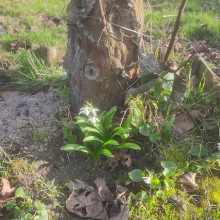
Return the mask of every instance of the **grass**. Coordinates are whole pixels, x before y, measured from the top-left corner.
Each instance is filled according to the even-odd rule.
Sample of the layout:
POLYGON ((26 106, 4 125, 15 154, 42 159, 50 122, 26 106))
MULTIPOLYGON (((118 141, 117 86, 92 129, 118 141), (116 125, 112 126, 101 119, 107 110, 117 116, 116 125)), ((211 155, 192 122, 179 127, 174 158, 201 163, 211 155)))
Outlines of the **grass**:
MULTIPOLYGON (((180 37, 185 38, 192 40, 196 39, 197 40, 206 40, 212 43, 217 43, 220 38, 220 6, 218 1, 214 1, 210 2, 204 1, 190 0, 192 1, 188 1, 183 16, 181 23, 180 32, 179 31, 180 37), (185 11, 188 9, 192 9, 193 13, 185 11), (202 25, 206 25, 207 23, 207 27, 202 25)), ((161 37, 166 37, 166 33, 165 33, 164 29, 168 24, 172 26, 175 24, 175 19, 177 15, 180 4, 178 6, 176 12, 175 9, 179 1, 179 0, 162 1, 160 0, 149 0, 151 6, 156 5, 160 7, 152 7, 152 12, 153 36, 158 39, 161 39, 161 37), (163 18, 163 15, 176 15, 172 19, 170 23, 169 22, 171 17, 163 18)), ((148 9, 148 5, 149 4, 145 3, 146 12, 145 17, 145 22, 149 22, 151 15, 148 9)))

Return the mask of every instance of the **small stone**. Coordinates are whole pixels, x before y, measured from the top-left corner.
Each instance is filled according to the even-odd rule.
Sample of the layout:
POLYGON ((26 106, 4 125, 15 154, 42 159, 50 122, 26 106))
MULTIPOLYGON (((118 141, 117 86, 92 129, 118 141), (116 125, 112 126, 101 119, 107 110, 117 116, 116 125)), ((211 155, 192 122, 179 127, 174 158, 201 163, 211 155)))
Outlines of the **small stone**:
POLYGON ((0 29, 0 36, 4 34, 7 34, 6 30, 5 30, 1 28, 0 29))

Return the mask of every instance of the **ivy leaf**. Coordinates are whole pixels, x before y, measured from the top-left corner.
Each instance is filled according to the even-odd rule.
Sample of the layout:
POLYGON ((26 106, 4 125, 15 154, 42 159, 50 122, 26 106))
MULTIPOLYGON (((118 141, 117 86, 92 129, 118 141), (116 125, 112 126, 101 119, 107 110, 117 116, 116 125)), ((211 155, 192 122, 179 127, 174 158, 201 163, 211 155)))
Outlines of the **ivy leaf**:
POLYGON ((203 156, 207 155, 208 152, 207 149, 206 149, 203 147, 199 145, 197 145, 193 147, 191 151, 191 155, 196 156, 203 156))
POLYGON ((150 141, 154 143, 155 143, 162 138, 161 137, 159 134, 155 133, 151 135, 150 136, 150 141))
POLYGON ((6 208, 9 212, 10 211, 12 210, 16 201, 14 200, 12 200, 8 202, 7 201, 6 208))
POLYGON ((145 175, 143 171, 139 169, 136 169, 128 173, 130 179, 134 182, 140 182, 141 181, 143 176, 145 175))
POLYGON ((25 187, 21 187, 17 189, 15 193, 15 197, 18 198, 18 197, 25 198, 28 196, 28 192, 23 188, 25 187))
POLYGON ((22 211, 18 206, 15 206, 13 210, 14 214, 14 217, 17 218, 19 217, 22 211))
POLYGON ((142 125, 144 126, 139 127, 139 131, 142 135, 146 136, 150 136, 151 134, 150 130, 150 126, 147 124, 142 125))
POLYGON ((165 194, 164 193, 162 190, 158 190, 156 194, 158 197, 164 197, 165 194))
POLYGON ((152 186, 151 184, 152 188, 161 188, 161 183, 159 179, 158 178, 154 178, 152 181, 152 186))
POLYGON ((168 190, 174 186, 174 184, 173 180, 167 178, 167 179, 164 180, 165 185, 167 186, 167 190, 168 190))
POLYGON ((174 162, 168 161, 163 161, 162 160, 161 165, 164 169, 172 170, 174 173, 177 168, 177 166, 174 162))

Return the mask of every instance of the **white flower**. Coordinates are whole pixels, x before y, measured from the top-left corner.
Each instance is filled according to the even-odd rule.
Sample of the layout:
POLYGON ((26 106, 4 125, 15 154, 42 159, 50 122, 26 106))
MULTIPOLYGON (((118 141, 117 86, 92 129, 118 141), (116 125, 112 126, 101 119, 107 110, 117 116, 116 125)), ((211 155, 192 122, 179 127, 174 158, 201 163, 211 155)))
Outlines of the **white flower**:
POLYGON ((96 111, 100 111, 97 109, 92 109, 91 111, 94 116, 98 116, 96 114, 96 111))
POLYGON ((147 184, 151 184, 151 177, 142 177, 143 181, 147 184))
POLYGON ((79 115, 82 114, 84 114, 88 116, 92 110, 90 107, 84 107, 80 109, 79 115))
POLYGON ((97 117, 92 117, 87 120, 90 121, 95 124, 95 123, 100 121, 99 120, 97 117))
POLYGON ((220 152, 220 143, 217 143, 217 147, 220 152))

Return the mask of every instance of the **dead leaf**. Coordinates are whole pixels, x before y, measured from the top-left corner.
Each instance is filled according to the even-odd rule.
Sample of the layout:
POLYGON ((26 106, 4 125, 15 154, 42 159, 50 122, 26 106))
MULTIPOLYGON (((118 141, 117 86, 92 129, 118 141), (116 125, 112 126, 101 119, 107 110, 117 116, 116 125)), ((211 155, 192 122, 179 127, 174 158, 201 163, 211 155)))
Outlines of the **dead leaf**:
POLYGON ((126 154, 122 155, 121 159, 121 163, 124 167, 128 168, 132 165, 132 161, 131 156, 130 154, 126 154))
POLYGON ((127 153, 127 149, 120 149, 116 154, 115 153, 113 158, 111 158, 107 159, 105 163, 106 166, 107 164, 107 167, 112 167, 113 169, 117 167, 119 165, 119 161, 121 161, 121 163, 123 166, 128 168, 129 167, 133 164, 132 163, 131 155, 127 153))
POLYGON ((175 124, 174 122, 175 128, 176 126, 178 130, 182 132, 186 132, 192 129, 193 127, 194 129, 194 121, 193 119, 200 115, 202 109, 198 110, 195 110, 191 111, 188 113, 184 113, 182 114, 177 116, 175 120, 175 124))
POLYGON ((101 201, 103 202, 107 200, 107 197, 110 192, 108 187, 107 187, 105 179, 99 178, 97 178, 94 182, 98 190, 98 194, 100 198, 101 201))
POLYGON ((116 180, 116 188, 117 196, 117 200, 119 204, 126 204, 127 200, 127 195, 125 194, 129 191, 128 190, 127 188, 120 185, 118 180, 116 180))
POLYGON ((109 218, 109 220, 128 220, 129 218, 129 210, 127 206, 125 205, 121 205, 120 208, 120 214, 118 216, 109 218))
POLYGON ((180 183, 184 184, 183 185, 183 188, 186 193, 190 192, 194 192, 197 188, 198 186, 195 181, 196 173, 191 173, 191 172, 187 174, 186 174, 181 177, 180 183))
POLYGON ((30 30, 33 31, 39 30, 39 27, 37 26, 30 26, 30 30))
POLYGON ((1 194, 1 198, 8 197, 15 191, 15 188, 14 187, 12 188, 11 189, 10 184, 8 180, 6 179, 2 179, 3 188, 2 189, 1 194))
POLYGON ((71 212, 81 217, 90 217, 94 219, 96 219, 107 220, 108 218, 106 210, 104 208, 102 203, 99 198, 97 191, 93 187, 89 187, 77 196, 74 194, 74 190, 66 202, 66 208, 71 212))
POLYGON ((15 40, 15 41, 11 43, 11 50, 17 50, 21 48, 22 48, 22 40, 18 39, 19 40, 15 40))

